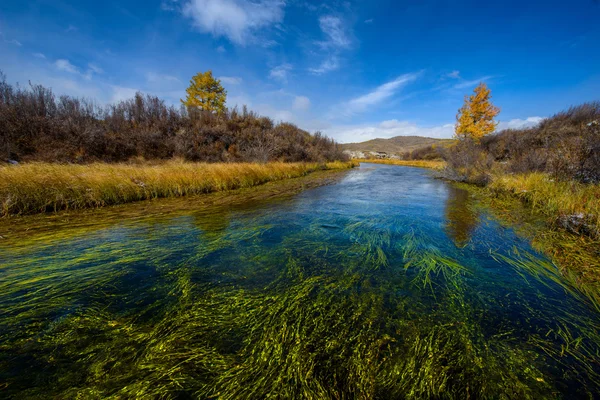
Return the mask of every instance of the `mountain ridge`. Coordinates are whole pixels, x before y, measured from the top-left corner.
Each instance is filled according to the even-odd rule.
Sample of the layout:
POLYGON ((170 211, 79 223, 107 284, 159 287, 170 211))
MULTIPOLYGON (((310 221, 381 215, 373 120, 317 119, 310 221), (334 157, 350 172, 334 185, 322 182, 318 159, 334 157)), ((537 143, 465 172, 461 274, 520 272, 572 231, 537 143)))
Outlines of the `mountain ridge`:
POLYGON ((341 144, 343 150, 354 151, 367 151, 382 152, 390 154, 400 154, 413 151, 425 147, 433 145, 442 146, 446 146, 453 142, 453 139, 440 139, 418 136, 398 136, 386 139, 380 138, 373 139, 363 142, 341 144))

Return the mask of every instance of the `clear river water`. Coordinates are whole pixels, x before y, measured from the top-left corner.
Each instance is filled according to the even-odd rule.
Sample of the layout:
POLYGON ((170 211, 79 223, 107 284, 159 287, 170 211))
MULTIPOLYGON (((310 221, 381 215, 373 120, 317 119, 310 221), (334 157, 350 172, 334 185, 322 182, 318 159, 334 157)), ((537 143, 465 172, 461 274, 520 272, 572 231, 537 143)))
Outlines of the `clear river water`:
POLYGON ((208 207, 188 207, 176 213, 122 213, 124 206, 89 212, 74 228, 48 222, 41 236, 22 234, 19 240, 0 240, 0 398, 29 399, 181 398, 236 399, 491 399, 600 398, 600 312, 596 305, 562 279, 552 261, 535 251, 525 239, 473 202, 468 191, 431 177, 427 170, 364 163, 358 168, 343 173, 332 183, 287 196, 208 207))

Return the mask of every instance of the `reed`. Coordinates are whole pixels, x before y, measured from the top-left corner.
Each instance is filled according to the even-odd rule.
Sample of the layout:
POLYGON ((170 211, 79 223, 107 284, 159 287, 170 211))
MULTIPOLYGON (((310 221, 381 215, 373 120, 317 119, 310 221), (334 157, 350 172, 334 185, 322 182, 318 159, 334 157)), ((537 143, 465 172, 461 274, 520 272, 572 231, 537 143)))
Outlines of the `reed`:
POLYGON ((279 162, 263 164, 247 163, 210 164, 202 163, 188 163, 180 161, 171 161, 155 165, 114 164, 98 163, 86 165, 73 165, 42 163, 32 163, 15 166, 0 166, 0 215, 4 216, 48 212, 71 209, 94 208, 143 200, 208 193, 252 187, 272 181, 301 177, 317 170, 344 169, 354 167, 354 163, 339 162, 319 163, 285 163, 279 162))
POLYGON ((355 161, 362 163, 371 163, 391 165, 406 166, 432 169, 439 170, 443 170, 446 166, 446 162, 442 160, 402 160, 380 159, 360 159, 355 161))

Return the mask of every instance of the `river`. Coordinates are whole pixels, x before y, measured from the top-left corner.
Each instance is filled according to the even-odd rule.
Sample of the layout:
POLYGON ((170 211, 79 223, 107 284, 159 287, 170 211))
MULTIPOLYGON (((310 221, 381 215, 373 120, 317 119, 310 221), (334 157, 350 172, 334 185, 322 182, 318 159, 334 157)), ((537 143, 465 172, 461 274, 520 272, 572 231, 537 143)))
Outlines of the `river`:
POLYGON ((230 205, 218 205, 155 215, 145 212, 124 216, 120 207, 88 212, 75 229, 55 222, 44 225, 43 235, 0 241, 0 397, 17 399, 42 398, 142 398, 299 399, 564 398, 599 398, 600 394, 600 313, 593 303, 563 280, 551 260, 536 252, 526 240, 474 203, 468 191, 434 178, 424 169, 362 163, 361 167, 341 174, 334 183, 287 196, 230 205))

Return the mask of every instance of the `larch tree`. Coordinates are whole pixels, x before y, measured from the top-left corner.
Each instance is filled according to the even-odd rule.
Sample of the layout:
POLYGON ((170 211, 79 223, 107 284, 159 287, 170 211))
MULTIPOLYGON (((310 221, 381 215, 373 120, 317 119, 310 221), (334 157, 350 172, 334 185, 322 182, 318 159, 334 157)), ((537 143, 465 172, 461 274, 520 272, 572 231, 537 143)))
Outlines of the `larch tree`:
POLYGON ((471 139, 478 141, 484 136, 493 132, 499 124, 495 121, 495 117, 500 113, 500 109, 492 104, 491 99, 491 91, 485 83, 480 83, 474 91, 474 95, 466 96, 463 107, 459 109, 457 116, 457 122, 455 128, 455 136, 459 139, 471 139))
POLYGON ((225 111, 225 106, 227 93, 221 84, 221 81, 213 77, 212 71, 208 71, 203 73, 201 72, 195 75, 190 81, 190 85, 186 90, 187 96, 185 100, 181 100, 182 104, 188 107, 195 107, 201 110, 215 112, 219 114, 225 111))

